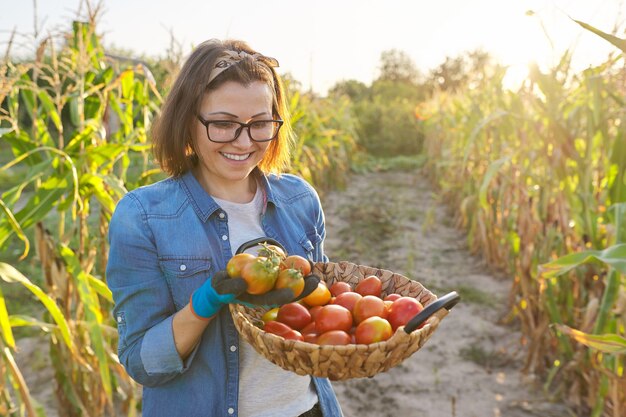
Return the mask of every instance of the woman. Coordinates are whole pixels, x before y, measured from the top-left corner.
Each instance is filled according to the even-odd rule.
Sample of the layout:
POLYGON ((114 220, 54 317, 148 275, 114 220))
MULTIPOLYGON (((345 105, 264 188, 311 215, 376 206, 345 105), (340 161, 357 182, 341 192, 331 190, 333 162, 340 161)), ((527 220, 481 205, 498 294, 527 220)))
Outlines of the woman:
POLYGON ((152 133, 155 157, 170 178, 132 191, 119 202, 110 224, 110 253, 107 268, 107 281, 115 300, 114 315, 118 323, 120 360, 133 379, 143 385, 143 416, 341 416, 341 411, 329 380, 297 375, 275 366, 239 337, 225 304, 237 301, 238 290, 229 295, 215 288, 211 277, 222 270, 241 243, 260 237, 270 237, 282 243, 289 254, 298 254, 314 261, 328 260, 323 253, 324 217, 316 191, 300 178, 289 174, 277 175, 288 166, 291 134, 283 87, 275 69, 277 62, 256 52, 243 42, 210 40, 199 45, 188 58, 168 95, 152 133))

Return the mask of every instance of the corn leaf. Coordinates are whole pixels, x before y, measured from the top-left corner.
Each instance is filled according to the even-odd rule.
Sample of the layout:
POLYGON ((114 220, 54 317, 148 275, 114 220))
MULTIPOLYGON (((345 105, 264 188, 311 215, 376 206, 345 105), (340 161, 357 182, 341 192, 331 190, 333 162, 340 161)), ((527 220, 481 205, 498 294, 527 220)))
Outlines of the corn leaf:
POLYGON ((0 248, 15 229, 15 224, 20 224, 21 230, 25 230, 45 217, 64 194, 66 190, 69 186, 66 178, 51 177, 42 184, 42 185, 28 201, 24 207, 13 216, 13 221, 4 217, 0 219, 0 248))
POLYGON ((506 156, 491 163, 486 172, 479 190, 479 199, 480 203, 483 208, 488 208, 487 194, 489 185, 491 181, 504 164, 510 160, 510 157, 506 156))
POLYGON ((35 180, 42 179, 52 168, 49 161, 44 161, 30 167, 25 175, 20 175, 19 182, 14 186, 1 194, 0 199, 1 197, 7 206, 13 206, 16 204, 25 188, 35 180))
POLYGON ((573 19, 574 21, 585 29, 601 37, 620 49, 626 54, 626 39, 622 39, 615 36, 602 31, 584 22, 573 19))
POLYGON ((13 131, 14 129, 11 127, 7 128, 0 128, 0 137, 13 131))
POLYGON ((24 250, 22 254, 19 259, 21 260, 25 258, 28 254, 30 249, 30 242, 28 238, 19 223, 16 219, 12 212, 5 204, 1 198, 0 200, 0 208, 4 213, 6 217, 10 229, 0 227, 0 247, 2 244, 2 242, 6 241, 11 231, 15 233, 19 239, 24 242, 24 250))
POLYGON ((108 301, 112 303, 114 302, 111 290, 108 287, 105 282, 90 274, 87 274, 88 281, 91 288, 97 293, 108 301))
POLYGON ((578 342, 593 349, 598 350, 602 352, 614 354, 622 354, 626 353, 626 338, 616 334, 608 334, 596 335, 585 333, 579 330, 560 324, 554 325, 563 333, 571 337, 578 342))
POLYGON ((540 268, 544 276, 548 278, 562 275, 583 264, 593 262, 599 262, 604 263, 614 268, 622 274, 626 274, 626 244, 618 244, 603 250, 590 250, 569 254, 547 263, 541 265, 540 268))
POLYGON ((0 286, 0 328, 3 340, 8 347, 15 349, 15 340, 12 331, 8 311, 6 307, 5 299, 2 290, 0 286))
MULTIPOLYGON (((18 158, 20 158, 18 162, 24 161, 27 165, 33 165, 42 162, 43 160, 42 156, 36 152, 30 152, 37 148, 35 141, 31 138, 25 130, 17 131, 8 132, 1 137, 10 144, 13 154, 18 158), (28 154, 25 158, 21 158, 23 154, 28 154)), ((6 170, 16 164, 14 159, 10 163, 0 167, 0 171, 6 170)))
MULTIPOLYGON (((36 104, 35 95, 33 91, 25 85, 20 88, 20 95, 24 104, 24 108, 26 109, 29 116, 31 120, 35 120, 34 109, 36 104)), ((23 74, 21 78, 27 85, 30 81, 28 74, 23 74)))
POLYGON ((68 347, 73 351, 74 347, 71 336, 69 326, 63 314, 57 305, 55 301, 38 286, 33 283, 16 269, 12 266, 6 263, 0 262, 0 278, 9 283, 20 283, 34 294, 42 303, 46 308, 58 326, 62 338, 68 347))
POLYGON ((50 118, 59 132, 62 131, 62 123, 56 108, 52 99, 48 93, 44 90, 40 90, 38 95, 43 107, 50 118))
POLYGON ((489 124, 493 121, 508 114, 507 112, 502 110, 498 110, 484 118, 474 127, 468 139, 464 149, 463 165, 465 166, 469 157, 470 152, 479 133, 489 124))
POLYGON ((81 178, 81 187, 88 187, 93 195, 95 195, 98 201, 102 204, 104 208, 112 213, 115 207, 115 202, 105 187, 105 182, 100 176, 92 174, 86 173, 81 178))
POLYGON ((34 404, 29 391, 25 380, 9 348, 5 346, 2 351, 4 357, 3 364, 6 364, 12 376, 13 381, 15 382, 15 386, 24 406, 26 410, 26 415, 31 416, 36 416, 35 411, 34 404))
POLYGON ((51 323, 46 322, 42 321, 30 316, 22 315, 9 315, 9 320, 11 327, 38 327, 44 331, 49 332, 54 330, 58 328, 57 326, 51 323))
POLYGON ((84 305, 87 321, 87 325, 90 335, 93 349, 98 359, 100 374, 103 387, 109 401, 112 401, 112 390, 111 381, 106 352, 106 341, 102 331, 102 326, 103 320, 98 298, 91 286, 89 278, 83 270, 75 253, 68 246, 62 245, 58 249, 66 264, 68 272, 76 279, 80 298, 84 305))

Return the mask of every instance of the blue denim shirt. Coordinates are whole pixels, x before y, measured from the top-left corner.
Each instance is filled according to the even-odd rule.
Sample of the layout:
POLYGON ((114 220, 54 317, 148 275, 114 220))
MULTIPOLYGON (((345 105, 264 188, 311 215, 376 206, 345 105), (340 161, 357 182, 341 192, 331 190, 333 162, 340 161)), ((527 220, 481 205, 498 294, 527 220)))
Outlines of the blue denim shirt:
MULTIPOLYGON (((107 268, 107 280, 115 301, 113 313, 118 323, 120 360, 131 377, 143 386, 143 417, 237 416, 239 372, 238 365, 239 337, 227 308, 223 308, 203 333, 201 341, 184 363, 176 351, 172 328, 172 316, 188 303, 191 293, 205 282, 215 272, 224 269, 232 254, 228 234, 227 215, 201 186, 189 171, 181 177, 168 179, 130 192, 119 202, 111 220, 109 232, 110 250, 107 268)), ((328 260, 322 251, 325 234, 324 218, 318 195, 311 186, 296 176, 284 174, 279 177, 259 175, 265 198, 261 223, 266 235, 281 242, 289 253, 304 256, 314 261, 328 260)), ((341 411, 329 379, 313 378, 324 416, 342 416, 341 411)))

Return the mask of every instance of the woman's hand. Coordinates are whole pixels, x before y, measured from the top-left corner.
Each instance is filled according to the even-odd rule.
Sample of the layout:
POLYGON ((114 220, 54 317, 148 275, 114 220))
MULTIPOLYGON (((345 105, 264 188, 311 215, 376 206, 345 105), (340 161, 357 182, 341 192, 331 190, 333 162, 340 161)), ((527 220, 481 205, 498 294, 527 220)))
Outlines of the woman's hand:
POLYGON ((253 307, 259 306, 270 307, 278 306, 301 299, 312 292, 317 286, 320 280, 318 276, 312 274, 305 277, 305 285, 303 291, 298 297, 294 298, 292 290, 287 288, 272 290, 263 294, 254 295, 246 293, 247 283, 241 278, 230 278, 225 271, 218 271, 212 278, 208 280, 192 294, 190 302, 191 311, 198 317, 205 320, 210 318, 216 314, 225 304, 234 303, 242 304, 253 307))

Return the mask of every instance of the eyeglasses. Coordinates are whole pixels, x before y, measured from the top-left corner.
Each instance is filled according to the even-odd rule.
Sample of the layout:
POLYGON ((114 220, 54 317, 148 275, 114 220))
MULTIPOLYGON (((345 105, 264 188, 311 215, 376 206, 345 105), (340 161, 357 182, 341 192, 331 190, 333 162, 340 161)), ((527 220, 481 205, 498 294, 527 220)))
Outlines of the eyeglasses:
POLYGON ((226 120, 204 120, 199 114, 197 118, 206 128, 208 139, 213 142, 220 143, 226 143, 235 141, 240 135, 244 128, 248 129, 248 134, 251 139, 256 142, 266 142, 275 139, 284 120, 256 120, 248 123, 244 123, 236 121, 226 120))

